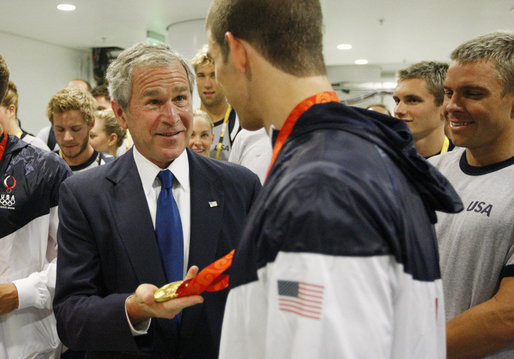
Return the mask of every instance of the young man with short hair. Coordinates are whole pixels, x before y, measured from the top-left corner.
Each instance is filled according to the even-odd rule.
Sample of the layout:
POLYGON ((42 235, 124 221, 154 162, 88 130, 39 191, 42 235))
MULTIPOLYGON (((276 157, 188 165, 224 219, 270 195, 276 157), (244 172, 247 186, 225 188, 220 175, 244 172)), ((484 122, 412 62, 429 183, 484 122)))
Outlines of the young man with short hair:
POLYGON ((240 244, 236 250, 230 273, 231 288, 225 309, 220 354, 222 359, 311 358, 445 358, 443 295, 433 223, 436 209, 454 212, 462 208, 458 197, 438 171, 417 155, 407 128, 403 122, 362 108, 352 108, 341 104, 327 77, 322 51, 322 14, 319 0, 214 0, 206 21, 210 53, 215 61, 217 79, 229 101, 239 113, 242 127, 254 131, 264 126, 275 139, 272 161, 264 186, 249 214, 240 244))
POLYGON ((452 63, 448 71, 444 86, 445 92, 444 113, 450 124, 453 142, 460 147, 447 154, 429 159, 449 180, 463 200, 465 211, 455 215, 439 213, 436 228, 440 252, 442 277, 445 291, 448 353, 448 358, 514 358, 514 352, 514 205, 514 32, 499 32, 480 36, 457 47, 451 54, 452 63))
POLYGON ((57 92, 50 100, 47 107, 47 115, 52 125, 60 150, 56 151, 66 162, 70 167, 74 173, 104 164, 115 159, 110 155, 96 151, 90 144, 90 138, 89 133, 94 124, 94 112, 96 109, 96 102, 90 93, 81 90, 77 88, 67 87, 57 92))
MULTIPOLYGON (((53 359, 60 358, 62 345, 57 334, 55 318, 52 311, 52 303, 55 289, 58 213, 58 193, 60 184, 72 173, 64 161, 48 151, 44 151, 29 144, 12 135, 8 135, 0 121, 0 323, 0 357, 5 358, 32 358, 53 359)), ((8 82, 9 72, 4 59, 0 55, 0 103, 4 95, 8 82)))
POLYGON ((399 80, 393 94, 393 98, 396 104, 394 110, 395 116, 405 122, 413 135, 417 151, 425 158, 451 151, 454 147, 453 143, 446 137, 444 132, 445 120, 443 114, 444 91, 443 86, 448 67, 446 63, 424 61, 410 66, 398 72, 399 80))
POLYGON ((241 129, 236 111, 227 103, 223 89, 219 86, 215 77, 215 69, 213 59, 208 55, 206 45, 195 55, 191 62, 196 75, 197 90, 201 100, 201 104, 200 109, 207 113, 213 124, 214 140, 210 152, 210 157, 222 160, 228 160, 234 140, 241 129))

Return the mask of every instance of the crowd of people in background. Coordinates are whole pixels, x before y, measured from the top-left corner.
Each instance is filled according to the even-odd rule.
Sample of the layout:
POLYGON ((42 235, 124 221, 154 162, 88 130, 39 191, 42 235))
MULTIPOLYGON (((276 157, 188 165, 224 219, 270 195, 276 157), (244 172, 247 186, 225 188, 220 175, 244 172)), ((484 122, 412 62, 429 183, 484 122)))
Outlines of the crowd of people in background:
POLYGON ((93 87, 84 79, 73 79, 49 99, 46 111, 49 122, 35 137, 23 129, 18 118, 18 91, 9 77, 9 66, 0 55, 0 320, 0 358, 287 358, 514 358, 514 32, 487 33, 461 44, 450 54, 451 62, 421 61, 398 71, 392 114, 382 103, 360 108, 342 105, 328 80, 322 53, 322 18, 319 0, 284 1, 213 0, 205 23, 209 42, 188 62, 167 45, 138 43, 120 53, 111 63, 102 84, 93 87), (228 289, 157 302, 153 293, 166 283, 196 278, 201 270, 236 247, 228 289), (193 91, 199 93, 200 107, 192 110, 193 91))

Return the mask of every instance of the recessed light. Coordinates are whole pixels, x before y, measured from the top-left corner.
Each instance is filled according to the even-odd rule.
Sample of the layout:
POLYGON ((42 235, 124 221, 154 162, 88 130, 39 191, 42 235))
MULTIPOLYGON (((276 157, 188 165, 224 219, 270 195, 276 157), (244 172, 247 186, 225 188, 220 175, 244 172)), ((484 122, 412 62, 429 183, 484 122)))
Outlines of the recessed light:
POLYGON ((337 49, 342 50, 348 50, 352 49, 352 45, 350 44, 339 44, 338 46, 337 44, 337 49))
POLYGON ((58 6, 57 4, 57 9, 63 11, 74 11, 76 8, 76 6, 71 4, 59 4, 58 6))
POLYGON ((354 61, 354 63, 360 65, 364 65, 368 63, 368 60, 364 59, 358 59, 354 61))

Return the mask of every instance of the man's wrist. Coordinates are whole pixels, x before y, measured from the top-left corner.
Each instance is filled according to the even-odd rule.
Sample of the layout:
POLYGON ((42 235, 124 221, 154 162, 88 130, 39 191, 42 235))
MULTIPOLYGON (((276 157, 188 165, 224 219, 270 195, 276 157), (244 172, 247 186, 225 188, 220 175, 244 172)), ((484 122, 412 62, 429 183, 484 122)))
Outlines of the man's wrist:
POLYGON ((145 312, 141 310, 139 305, 137 303, 134 295, 132 294, 127 298, 126 303, 126 310, 132 324, 135 325, 141 323, 150 318, 150 316, 145 312))
POLYGON ((0 300, 3 314, 8 313, 14 310, 18 309, 19 305, 18 293, 17 288, 13 283, 6 283, 4 284, 0 284, 0 300))

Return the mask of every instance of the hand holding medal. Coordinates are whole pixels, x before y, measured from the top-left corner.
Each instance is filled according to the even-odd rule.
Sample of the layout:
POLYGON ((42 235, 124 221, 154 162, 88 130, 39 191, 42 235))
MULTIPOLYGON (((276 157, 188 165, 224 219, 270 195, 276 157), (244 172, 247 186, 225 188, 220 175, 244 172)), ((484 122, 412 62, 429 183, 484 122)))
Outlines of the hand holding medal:
POLYGON ((193 278, 182 281, 178 281, 167 284, 155 291, 154 296, 155 302, 164 302, 174 298, 187 297, 187 296, 198 295, 205 291, 213 292, 224 289, 228 286, 229 276, 225 274, 221 274, 231 265, 234 253, 234 249, 230 253, 219 259, 202 270, 193 278))

